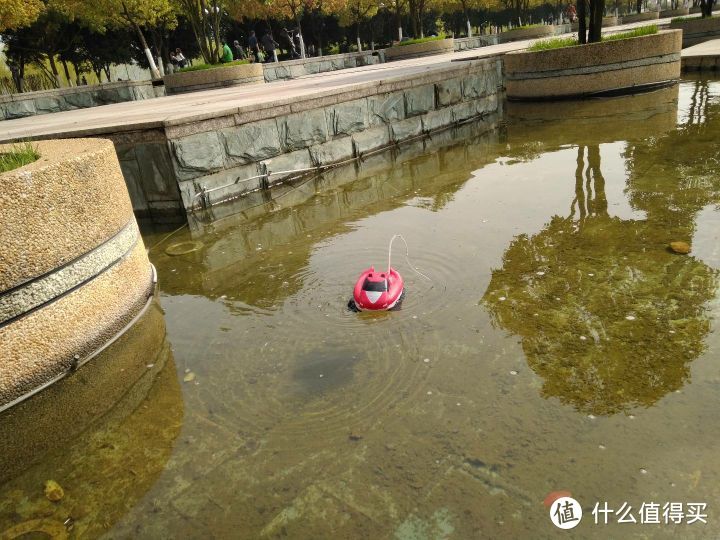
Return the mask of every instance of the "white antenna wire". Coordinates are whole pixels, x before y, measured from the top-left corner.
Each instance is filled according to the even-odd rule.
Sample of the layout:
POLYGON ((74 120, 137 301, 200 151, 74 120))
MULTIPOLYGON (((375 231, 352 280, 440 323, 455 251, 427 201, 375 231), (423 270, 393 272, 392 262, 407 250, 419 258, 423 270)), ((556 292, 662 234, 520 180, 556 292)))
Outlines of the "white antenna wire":
POLYGON ((391 239, 389 244, 388 265, 388 269, 387 274, 390 275, 391 263, 391 259, 392 245, 394 240, 399 237, 405 245, 406 249, 406 260, 411 269, 418 274, 429 281, 433 281, 429 277, 419 271, 415 267, 411 262, 409 258, 409 250, 408 245, 406 241, 403 236, 399 234, 395 234, 391 239))

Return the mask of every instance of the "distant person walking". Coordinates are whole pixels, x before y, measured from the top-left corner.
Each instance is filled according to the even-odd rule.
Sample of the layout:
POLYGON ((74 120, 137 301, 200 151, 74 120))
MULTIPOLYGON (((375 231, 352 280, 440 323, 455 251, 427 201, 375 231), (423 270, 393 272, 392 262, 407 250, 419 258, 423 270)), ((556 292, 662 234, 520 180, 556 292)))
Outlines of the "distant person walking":
POLYGON ((220 59, 222 63, 228 63, 233 62, 234 59, 232 51, 228 45, 224 40, 221 51, 221 59, 220 59))
POLYGON ((254 62, 261 62, 260 55, 260 51, 257 37, 254 30, 250 32, 248 40, 248 47, 249 53, 254 62))
POLYGON ((272 35, 269 30, 263 35, 262 40, 262 44, 267 62, 277 62, 276 49, 278 43, 273 39, 272 35))
POLYGON ((244 49, 238 40, 234 40, 233 43, 233 49, 234 55, 236 59, 246 59, 247 55, 244 49))

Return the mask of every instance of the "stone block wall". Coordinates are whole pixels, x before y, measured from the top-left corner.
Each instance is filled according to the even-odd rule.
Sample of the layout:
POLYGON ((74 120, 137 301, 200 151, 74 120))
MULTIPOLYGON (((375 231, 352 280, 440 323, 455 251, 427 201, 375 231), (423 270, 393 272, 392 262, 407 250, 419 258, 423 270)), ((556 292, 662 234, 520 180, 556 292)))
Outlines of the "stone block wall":
POLYGON ((41 158, 29 165, 1 174, 0 210, 0 243, 3 247, 3 264, 0 271, 0 411, 19 402, 72 372, 89 360, 146 308, 153 293, 154 271, 147 257, 112 143, 102 139, 73 139, 36 142, 41 158))
POLYGON ((366 84, 331 95, 276 106, 260 111, 254 110, 200 124, 171 126, 166 129, 173 175, 177 181, 184 208, 189 211, 203 202, 215 204, 302 174, 302 170, 331 166, 404 141, 468 120, 498 111, 498 87, 501 83, 496 61, 483 60, 459 63, 445 69, 408 78, 390 80, 380 84, 366 84))
POLYGON ((20 118, 30 116, 46 114, 82 108, 87 108, 115 103, 155 98, 157 94, 164 95, 163 90, 154 88, 151 81, 123 81, 96 85, 5 95, 0 95, 0 120, 20 118))
POLYGON ((454 43, 454 48, 455 52, 458 52, 497 44, 497 35, 493 34, 488 35, 482 35, 463 38, 455 38, 454 43))
POLYGON ((325 56, 263 64, 265 81, 268 82, 298 78, 306 75, 376 64, 381 62, 377 53, 373 51, 360 52, 325 56))

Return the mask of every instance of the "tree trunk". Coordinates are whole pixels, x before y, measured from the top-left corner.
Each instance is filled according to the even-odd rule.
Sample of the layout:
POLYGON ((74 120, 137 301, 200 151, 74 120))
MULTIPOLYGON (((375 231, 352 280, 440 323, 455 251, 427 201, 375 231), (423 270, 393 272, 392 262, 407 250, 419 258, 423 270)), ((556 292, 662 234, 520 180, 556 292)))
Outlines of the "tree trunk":
POLYGON ((296 19, 298 31, 298 36, 300 47, 300 54, 302 59, 305 59, 306 57, 305 45, 302 33, 302 30, 299 15, 296 15, 296 19))
POLYGON ((592 43, 601 42, 602 21, 604 10, 604 0, 590 0, 590 26, 588 38, 588 42, 592 43))
POLYGON ((67 61, 63 60, 62 61, 63 67, 67 82, 69 87, 73 86, 67 63, 67 61))
POLYGON ((577 6, 578 26, 578 40, 581 45, 587 43, 586 20, 586 0, 578 0, 577 6))
POLYGON ((418 37, 417 9, 416 0, 409 0, 409 6, 411 22, 411 31, 414 38, 418 37))
POLYGON ((53 52, 47 52, 46 54, 48 59, 53 77, 55 81, 56 88, 60 88, 62 86, 60 77, 55 60, 53 52))

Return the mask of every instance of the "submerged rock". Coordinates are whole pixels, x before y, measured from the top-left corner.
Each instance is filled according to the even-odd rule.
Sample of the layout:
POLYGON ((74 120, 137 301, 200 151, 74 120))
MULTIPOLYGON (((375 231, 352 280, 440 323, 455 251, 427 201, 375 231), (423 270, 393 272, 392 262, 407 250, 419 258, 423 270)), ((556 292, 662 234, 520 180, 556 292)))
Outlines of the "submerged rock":
POLYGON ((61 500, 64 496, 64 491, 60 485, 56 481, 52 480, 45 481, 44 492, 47 499, 53 502, 57 502, 61 500))
POLYGON ((688 243, 681 241, 674 241, 669 244, 670 249, 674 252, 680 254, 686 254, 690 253, 691 249, 690 245, 688 243))

